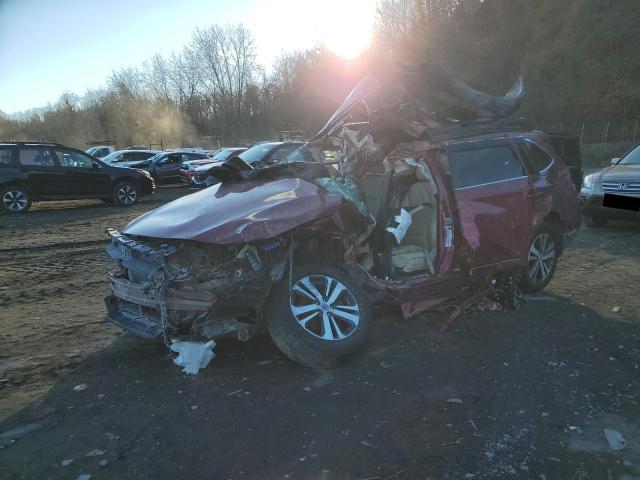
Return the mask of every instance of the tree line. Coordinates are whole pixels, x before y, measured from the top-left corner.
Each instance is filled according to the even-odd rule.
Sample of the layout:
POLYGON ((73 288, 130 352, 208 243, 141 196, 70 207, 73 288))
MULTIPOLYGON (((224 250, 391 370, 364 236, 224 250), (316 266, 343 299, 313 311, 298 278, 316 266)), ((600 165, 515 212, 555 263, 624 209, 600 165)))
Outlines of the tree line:
POLYGON ((114 70, 103 89, 87 91, 83 96, 67 92, 52 106, 9 117, 0 115, 0 139, 57 141, 82 148, 90 141, 113 139, 120 145, 160 143, 170 146, 200 145, 205 137, 210 143, 240 144, 276 136, 282 130, 304 130, 309 136, 318 130, 355 83, 383 55, 391 55, 395 61, 410 64, 434 58, 450 68, 458 77, 485 91, 502 95, 520 72, 524 75, 527 94, 521 111, 536 127, 575 129, 589 121, 599 125, 609 117, 635 119, 640 109, 640 57, 633 52, 640 32, 633 23, 640 12, 640 4, 632 0, 566 0, 378 0, 375 32, 369 49, 353 62, 344 60, 322 46, 281 54, 268 70, 257 61, 257 45, 249 30, 241 25, 213 26, 195 29, 188 44, 167 56, 155 55, 141 65, 114 70))

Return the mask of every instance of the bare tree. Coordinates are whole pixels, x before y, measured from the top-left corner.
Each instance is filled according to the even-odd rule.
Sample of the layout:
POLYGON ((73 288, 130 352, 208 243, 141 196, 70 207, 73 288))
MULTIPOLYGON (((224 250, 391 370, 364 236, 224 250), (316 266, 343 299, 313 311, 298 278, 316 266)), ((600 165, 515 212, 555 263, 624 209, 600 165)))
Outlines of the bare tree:
POLYGON ((241 115, 246 88, 253 80, 257 70, 255 45, 250 33, 242 25, 221 27, 216 25, 203 29, 196 28, 190 46, 193 55, 202 70, 201 88, 213 115, 228 120, 220 127, 225 129, 230 137, 234 139, 239 138, 242 129, 241 120, 241 115))

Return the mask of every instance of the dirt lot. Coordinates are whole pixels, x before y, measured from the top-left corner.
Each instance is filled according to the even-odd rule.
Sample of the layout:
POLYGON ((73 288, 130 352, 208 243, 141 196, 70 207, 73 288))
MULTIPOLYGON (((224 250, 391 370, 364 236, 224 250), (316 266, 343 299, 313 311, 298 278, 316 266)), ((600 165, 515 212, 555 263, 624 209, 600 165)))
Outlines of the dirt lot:
POLYGON ((620 223, 605 229, 584 229, 561 261, 555 279, 543 294, 530 299, 520 310, 478 314, 470 317, 481 338, 471 338, 462 327, 440 334, 436 315, 404 322, 393 309, 378 309, 375 332, 366 350, 350 362, 331 371, 317 371, 297 366, 281 356, 266 336, 246 343, 219 341, 212 364, 196 376, 186 376, 172 364, 165 347, 125 335, 103 322, 106 275, 112 266, 103 250, 106 226, 121 227, 140 213, 185 193, 176 188, 164 188, 132 209, 121 209, 92 202, 55 203, 39 206, 23 217, 0 215, 0 478, 74 478, 83 473, 99 478, 316 479, 640 479, 640 348, 638 330, 640 313, 640 226, 620 223), (619 431, 627 441, 625 449, 611 450, 602 431, 607 428, 619 431))

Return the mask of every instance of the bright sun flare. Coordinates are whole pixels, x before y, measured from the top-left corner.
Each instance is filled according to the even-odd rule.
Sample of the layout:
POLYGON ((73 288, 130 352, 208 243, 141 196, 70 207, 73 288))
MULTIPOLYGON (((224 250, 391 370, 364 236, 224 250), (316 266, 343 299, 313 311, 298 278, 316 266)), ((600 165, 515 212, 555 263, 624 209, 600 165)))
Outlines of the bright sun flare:
POLYGON ((326 18, 316 19, 316 25, 320 40, 326 47, 338 55, 346 59, 351 60, 355 58, 365 50, 370 43, 374 24, 374 10, 370 6, 375 2, 367 1, 344 0, 334 9, 324 10, 332 12, 326 18))

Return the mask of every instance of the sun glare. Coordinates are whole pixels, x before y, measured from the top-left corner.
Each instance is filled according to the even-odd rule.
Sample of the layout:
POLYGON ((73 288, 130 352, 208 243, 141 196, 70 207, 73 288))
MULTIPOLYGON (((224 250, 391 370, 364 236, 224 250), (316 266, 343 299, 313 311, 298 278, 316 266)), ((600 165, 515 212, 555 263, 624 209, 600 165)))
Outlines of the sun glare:
POLYGON ((363 18, 355 18, 341 25, 335 25, 335 28, 328 32, 323 41, 327 48, 342 57, 348 60, 353 60, 365 50, 371 41, 371 25, 363 18))
POLYGON ((367 1, 342 1, 329 11, 332 13, 315 20, 320 42, 336 54, 348 60, 353 60, 367 48, 371 40, 374 23, 374 8, 375 2, 367 1))

